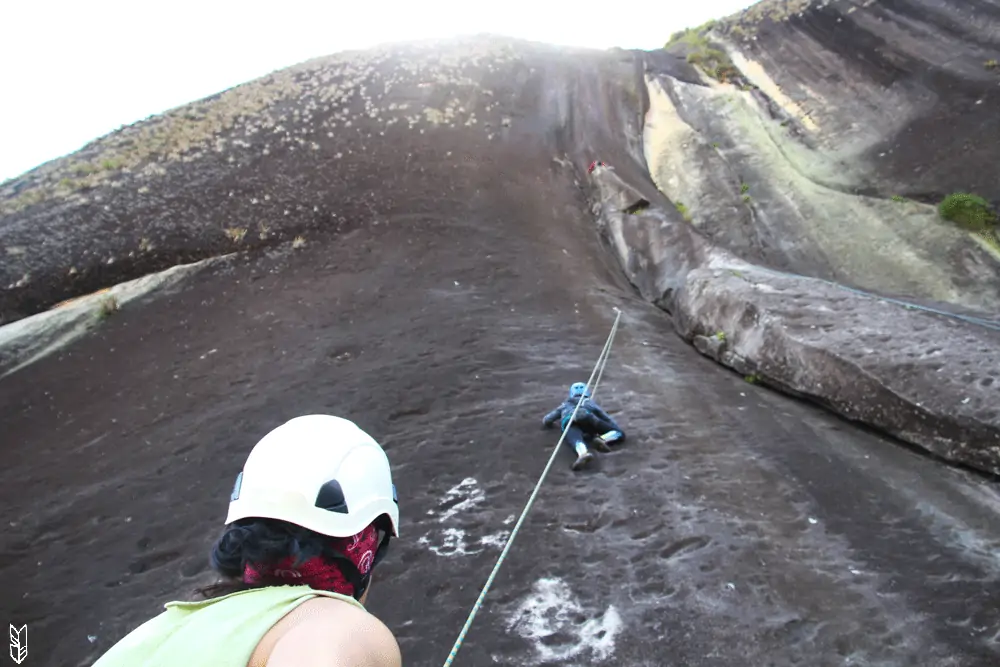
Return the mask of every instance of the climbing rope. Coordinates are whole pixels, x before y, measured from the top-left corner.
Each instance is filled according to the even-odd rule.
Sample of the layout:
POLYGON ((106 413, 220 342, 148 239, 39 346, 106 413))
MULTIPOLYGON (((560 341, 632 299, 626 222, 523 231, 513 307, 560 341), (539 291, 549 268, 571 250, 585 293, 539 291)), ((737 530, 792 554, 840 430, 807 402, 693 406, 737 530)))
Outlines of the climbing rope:
MULTIPOLYGON (((513 528, 497 561, 478 597, 448 657, 444 663, 444 667, 450 667, 462 645, 469 630, 512 544, 533 504, 540 489, 552 465, 580 407, 587 398, 587 391, 584 391, 558 441, 518 520, 513 528)), ((617 314, 607 340, 587 384, 587 388, 593 387, 590 393, 592 399, 595 395, 621 318, 621 311, 615 307, 617 314)))

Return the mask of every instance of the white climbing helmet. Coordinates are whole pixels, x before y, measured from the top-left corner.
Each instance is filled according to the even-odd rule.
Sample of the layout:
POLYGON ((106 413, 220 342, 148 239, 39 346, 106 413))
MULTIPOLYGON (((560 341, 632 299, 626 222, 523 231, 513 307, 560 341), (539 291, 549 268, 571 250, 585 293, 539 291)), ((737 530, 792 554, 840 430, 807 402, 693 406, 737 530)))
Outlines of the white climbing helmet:
POLYGON ((330 415, 308 415, 294 418, 269 432, 255 445, 237 478, 232 492, 226 524, 245 518, 258 517, 282 520, 325 535, 343 537, 355 535, 382 515, 388 515, 392 536, 398 536, 399 509, 388 459, 382 447, 370 436, 351 421, 330 415))

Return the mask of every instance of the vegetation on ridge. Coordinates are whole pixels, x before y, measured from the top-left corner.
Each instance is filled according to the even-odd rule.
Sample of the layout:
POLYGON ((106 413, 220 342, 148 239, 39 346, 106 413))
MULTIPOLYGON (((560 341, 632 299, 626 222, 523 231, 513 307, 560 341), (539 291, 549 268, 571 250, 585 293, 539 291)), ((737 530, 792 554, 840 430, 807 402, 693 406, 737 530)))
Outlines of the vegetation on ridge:
POLYGON ((997 217, 986 200, 976 195, 965 193, 953 193, 942 200, 938 207, 941 217, 973 231, 978 231, 990 228, 996 224, 997 217))
POLYGON ((979 196, 967 193, 953 193, 944 198, 938 206, 939 215, 944 219, 953 222, 964 229, 974 232, 991 245, 1000 249, 1000 241, 998 241, 997 229, 998 217, 986 200, 979 196))
POLYGON ((680 31, 672 35, 665 47, 679 46, 687 51, 687 61, 701 68, 705 73, 721 82, 725 82, 739 73, 726 53, 712 46, 707 35, 717 22, 709 21, 700 26, 680 31))

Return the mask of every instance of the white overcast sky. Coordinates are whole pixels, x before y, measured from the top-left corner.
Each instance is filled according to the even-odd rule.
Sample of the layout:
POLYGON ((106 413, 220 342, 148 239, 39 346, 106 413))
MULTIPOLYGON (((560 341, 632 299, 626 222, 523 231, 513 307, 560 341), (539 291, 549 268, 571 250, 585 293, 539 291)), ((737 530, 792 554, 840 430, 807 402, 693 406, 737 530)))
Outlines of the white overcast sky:
POLYGON ((169 0, 165 2, 138 2, 134 0, 16 0, 5 3, 0 22, 0 76, 3 82, 0 104, 0 182, 69 152, 114 129, 313 57, 389 42, 489 32, 557 44, 592 47, 659 48, 674 31, 727 15, 753 4, 753 0, 517 0, 486 2, 463 0, 325 0, 224 1, 220 0, 169 0))

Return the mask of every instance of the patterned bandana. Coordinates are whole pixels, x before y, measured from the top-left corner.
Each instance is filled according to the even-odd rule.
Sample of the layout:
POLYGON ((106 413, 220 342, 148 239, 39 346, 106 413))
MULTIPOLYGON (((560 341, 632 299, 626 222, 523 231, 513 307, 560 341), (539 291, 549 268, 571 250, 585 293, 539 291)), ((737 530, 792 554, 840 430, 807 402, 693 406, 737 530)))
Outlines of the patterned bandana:
MULTIPOLYGON (((295 566, 295 556, 290 556, 274 563, 246 563, 243 580, 247 584, 306 585, 315 589, 328 591, 354 597, 354 586, 348 578, 344 576, 336 559, 327 560, 321 556, 314 557, 295 566)), ((378 545, 378 532, 374 526, 370 525, 359 533, 351 537, 343 538, 331 538, 334 549, 345 555, 355 566, 363 577, 370 572, 378 545)))

